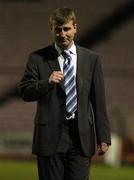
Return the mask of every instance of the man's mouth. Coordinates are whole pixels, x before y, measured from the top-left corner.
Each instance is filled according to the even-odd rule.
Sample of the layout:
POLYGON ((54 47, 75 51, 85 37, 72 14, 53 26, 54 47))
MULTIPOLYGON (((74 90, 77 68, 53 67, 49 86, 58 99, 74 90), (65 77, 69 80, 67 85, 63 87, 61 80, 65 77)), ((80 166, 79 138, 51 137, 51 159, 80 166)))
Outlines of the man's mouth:
POLYGON ((60 42, 64 42, 62 43, 69 41, 66 39, 60 39, 60 42))

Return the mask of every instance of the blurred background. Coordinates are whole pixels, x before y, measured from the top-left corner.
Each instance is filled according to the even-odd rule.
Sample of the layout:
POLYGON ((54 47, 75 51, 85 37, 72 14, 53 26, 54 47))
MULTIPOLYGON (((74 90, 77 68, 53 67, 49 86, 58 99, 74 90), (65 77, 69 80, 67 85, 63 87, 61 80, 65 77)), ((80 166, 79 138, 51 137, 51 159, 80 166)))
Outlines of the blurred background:
POLYGON ((133 176, 129 171, 134 170, 134 94, 134 0, 81 0, 77 1, 69 0, 0 0, 0 179, 4 180, 8 180, 7 172, 10 172, 10 180, 22 179, 28 180, 37 179, 35 163, 34 157, 31 154, 31 147, 33 128, 33 120, 37 103, 27 103, 22 101, 19 96, 18 89, 19 83, 24 71, 25 65, 27 61, 29 53, 37 49, 42 48, 52 43, 52 38, 49 25, 49 15, 55 8, 63 6, 74 8, 77 16, 78 32, 77 31, 76 42, 80 45, 92 49, 100 54, 104 75, 106 94, 106 100, 109 119, 111 124, 112 138, 112 145, 108 153, 103 157, 94 156, 93 161, 93 165, 92 174, 93 180, 101 179, 101 173, 103 179, 107 177, 112 179, 131 180, 133 176), (21 177, 19 179, 17 173, 21 174, 22 166, 24 167, 21 177), (26 172, 26 177, 24 177, 24 172, 30 171, 30 176, 26 172), (105 177, 103 177, 103 170, 105 173, 105 177), (122 169, 125 165, 126 169, 122 169), (128 172, 125 174, 125 170, 128 172))

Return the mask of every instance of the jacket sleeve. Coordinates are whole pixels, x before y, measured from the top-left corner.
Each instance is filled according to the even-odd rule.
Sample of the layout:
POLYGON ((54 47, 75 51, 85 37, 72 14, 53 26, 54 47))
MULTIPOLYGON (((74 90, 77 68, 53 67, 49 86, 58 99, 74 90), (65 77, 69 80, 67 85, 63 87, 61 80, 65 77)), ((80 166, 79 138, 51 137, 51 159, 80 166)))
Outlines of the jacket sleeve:
POLYGON ((106 108, 105 99, 105 95, 104 82, 102 69, 101 64, 99 57, 97 57, 96 60, 94 68, 93 76, 93 80, 91 90, 91 99, 94 113, 95 121, 95 127, 97 143, 100 144, 102 142, 104 142, 110 145, 111 144, 110 127, 107 115, 106 108))
POLYGON ((39 79, 39 69, 37 64, 38 58, 37 60, 36 55, 32 54, 29 57, 24 74, 23 78, 21 79, 20 86, 20 94, 24 101, 33 101, 37 100, 42 96, 48 93, 51 88, 53 88, 53 85, 50 85, 48 81, 48 77, 45 78, 47 79, 39 79))

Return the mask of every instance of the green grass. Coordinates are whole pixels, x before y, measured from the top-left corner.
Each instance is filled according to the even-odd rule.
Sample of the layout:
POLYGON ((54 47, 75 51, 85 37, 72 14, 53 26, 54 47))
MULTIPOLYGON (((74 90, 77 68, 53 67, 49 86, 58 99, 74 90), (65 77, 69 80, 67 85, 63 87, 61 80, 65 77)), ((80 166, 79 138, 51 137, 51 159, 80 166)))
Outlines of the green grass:
MULTIPOLYGON (((0 180, 38 180, 37 173, 36 163, 33 161, 28 161, 30 162, 24 161, 0 161, 0 180)), ((134 167, 130 167, 112 168, 108 167, 99 165, 92 165, 91 171, 91 175, 90 180, 133 180, 134 178, 134 167)))
POLYGON ((37 169, 35 163, 35 162, 18 161, 0 161, 0 180, 35 180, 39 179, 37 177, 37 169))
POLYGON ((98 166, 93 165, 91 169, 91 175, 90 180, 133 180, 134 178, 134 167, 130 166, 125 166, 116 168, 116 167, 99 166, 97 165, 98 166))

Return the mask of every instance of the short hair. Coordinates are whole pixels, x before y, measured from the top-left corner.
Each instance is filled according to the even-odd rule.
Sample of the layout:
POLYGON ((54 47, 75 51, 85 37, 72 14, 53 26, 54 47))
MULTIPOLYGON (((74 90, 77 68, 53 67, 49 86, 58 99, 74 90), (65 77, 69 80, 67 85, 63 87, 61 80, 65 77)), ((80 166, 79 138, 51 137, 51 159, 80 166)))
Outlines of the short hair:
POLYGON ((73 9, 67 8, 68 7, 64 7, 62 8, 58 8, 55 10, 53 12, 50 16, 50 23, 51 27, 54 22, 56 25, 61 25, 68 22, 72 20, 73 21, 73 25, 77 24, 76 23, 76 16, 73 9))

